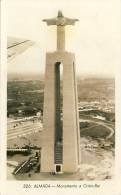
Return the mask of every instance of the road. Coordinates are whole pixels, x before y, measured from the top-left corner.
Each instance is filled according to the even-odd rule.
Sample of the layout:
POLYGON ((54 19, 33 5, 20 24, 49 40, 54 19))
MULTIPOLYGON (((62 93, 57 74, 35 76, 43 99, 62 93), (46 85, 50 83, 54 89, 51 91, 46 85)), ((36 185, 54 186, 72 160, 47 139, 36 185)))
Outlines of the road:
POLYGON ((15 120, 11 122, 8 123, 7 128, 8 128, 7 131, 7 139, 9 140, 14 139, 18 137, 25 136, 32 133, 36 132, 41 131, 43 127, 41 121, 37 119, 29 119, 31 120, 27 120, 23 121, 25 120, 19 121, 21 120, 15 120))

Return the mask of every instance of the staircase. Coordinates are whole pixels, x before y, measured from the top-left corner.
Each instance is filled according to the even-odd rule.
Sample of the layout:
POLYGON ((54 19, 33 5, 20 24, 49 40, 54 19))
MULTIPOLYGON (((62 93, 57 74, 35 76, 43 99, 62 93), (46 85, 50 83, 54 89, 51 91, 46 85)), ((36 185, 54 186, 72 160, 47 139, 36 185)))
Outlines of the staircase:
POLYGON ((63 147, 62 149, 62 144, 56 144, 55 147, 55 164, 62 164, 62 159, 63 159, 62 155, 62 151, 63 147))

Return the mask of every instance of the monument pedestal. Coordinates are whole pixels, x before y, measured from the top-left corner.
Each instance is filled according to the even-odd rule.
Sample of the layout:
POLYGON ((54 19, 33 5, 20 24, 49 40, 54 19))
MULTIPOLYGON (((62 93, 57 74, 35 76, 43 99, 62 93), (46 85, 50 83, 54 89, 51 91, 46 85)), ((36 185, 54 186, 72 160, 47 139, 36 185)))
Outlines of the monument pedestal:
POLYGON ((45 78, 44 101, 44 113, 43 120, 44 128, 43 132, 42 141, 41 168, 41 172, 50 172, 55 171, 56 167, 57 157, 59 159, 59 149, 57 154, 55 152, 56 143, 55 136, 58 127, 60 126, 55 125, 58 119, 57 116, 57 110, 56 106, 57 96, 56 92, 57 88, 56 81, 57 83, 56 76, 56 67, 58 63, 63 67, 63 81, 62 98, 63 96, 62 111, 63 114, 62 119, 62 139, 61 143, 62 147, 62 151, 60 152, 62 156, 61 163, 57 163, 60 164, 60 172, 76 172, 78 168, 78 165, 80 161, 80 136, 78 118, 78 109, 77 90, 75 70, 75 57, 73 53, 66 52, 60 51, 55 52, 46 54, 46 69, 45 78))

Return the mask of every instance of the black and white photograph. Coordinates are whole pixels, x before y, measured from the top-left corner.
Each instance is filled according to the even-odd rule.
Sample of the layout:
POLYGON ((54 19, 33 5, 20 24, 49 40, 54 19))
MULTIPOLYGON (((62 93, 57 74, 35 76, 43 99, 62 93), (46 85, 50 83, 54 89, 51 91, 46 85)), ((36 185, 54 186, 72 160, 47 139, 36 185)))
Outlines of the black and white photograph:
POLYGON ((57 187, 55 182, 59 182, 60 187, 68 185, 74 189, 75 182, 83 183, 83 188, 99 188, 96 182, 113 183, 116 178, 118 170, 117 155, 117 150, 119 130, 118 124, 119 120, 117 104, 117 89, 118 67, 120 64, 120 34, 118 1, 110 0, 70 0, 72 1, 48 0, 11 0, 6 2, 6 30, 7 58, 6 87, 6 148, 5 146, 6 160, 5 165, 7 182, 30 182, 42 182, 49 181, 53 182, 53 188, 57 187))

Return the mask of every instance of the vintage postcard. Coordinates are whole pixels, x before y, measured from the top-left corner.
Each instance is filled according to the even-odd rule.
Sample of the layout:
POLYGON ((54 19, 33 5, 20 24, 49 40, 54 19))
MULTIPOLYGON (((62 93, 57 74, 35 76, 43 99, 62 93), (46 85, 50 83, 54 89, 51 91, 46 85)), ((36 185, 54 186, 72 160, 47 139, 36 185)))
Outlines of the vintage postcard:
POLYGON ((121 132, 120 128, 121 110, 121 88, 121 76, 120 71, 121 62, 120 53, 121 51, 120 0, 72 0, 68 1, 52 0, 17 0, 1 1, 1 2, 1 89, 1 114, 0 134, 1 156, 0 179, 0 193, 5 195, 42 194, 71 193, 83 195, 121 195, 121 189, 120 185, 121 179, 121 132))

